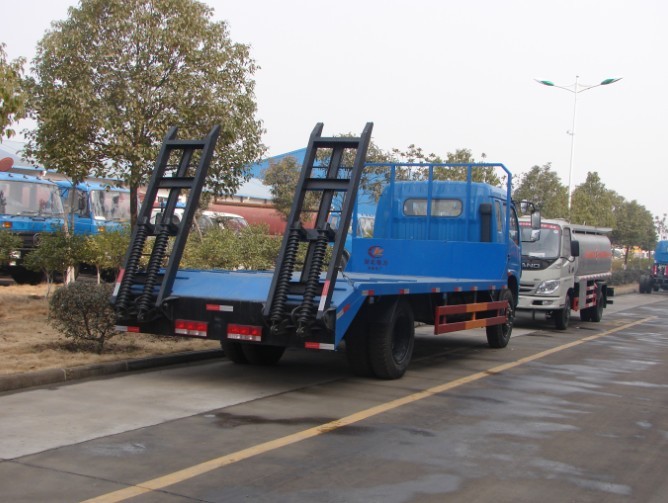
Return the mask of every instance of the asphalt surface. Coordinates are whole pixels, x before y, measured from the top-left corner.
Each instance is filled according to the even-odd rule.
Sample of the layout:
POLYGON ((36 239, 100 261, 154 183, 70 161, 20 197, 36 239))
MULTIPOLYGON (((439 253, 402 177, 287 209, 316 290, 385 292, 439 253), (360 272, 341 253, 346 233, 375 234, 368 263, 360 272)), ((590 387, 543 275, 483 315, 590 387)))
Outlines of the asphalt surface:
POLYGON ((667 420, 668 295, 620 295, 599 324, 574 321, 566 332, 543 320, 518 319, 510 346, 502 351, 488 348, 483 333, 468 330, 440 338, 421 326, 413 361, 404 379, 389 381, 353 377, 342 353, 289 351, 277 366, 266 368, 235 365, 225 359, 119 374, 113 378, 83 379, 63 385, 44 386, 0 395, 0 500, 16 503, 40 501, 224 502, 323 502, 434 503, 442 501, 540 503, 661 503, 666 501, 667 420))

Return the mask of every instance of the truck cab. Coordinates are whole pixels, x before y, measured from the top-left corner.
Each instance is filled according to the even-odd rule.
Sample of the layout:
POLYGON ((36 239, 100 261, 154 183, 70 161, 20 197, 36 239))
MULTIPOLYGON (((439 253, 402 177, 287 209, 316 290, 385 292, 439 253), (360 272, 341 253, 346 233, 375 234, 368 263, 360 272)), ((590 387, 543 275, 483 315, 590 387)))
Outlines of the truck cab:
POLYGON ((457 181, 432 180, 429 184, 425 181, 398 181, 385 187, 378 200, 372 235, 365 237, 353 233, 351 258, 346 270, 352 272, 379 272, 387 274, 407 274, 421 276, 437 276, 459 277, 464 270, 469 277, 507 277, 512 294, 517 298, 520 274, 520 238, 517 212, 513 204, 508 207, 507 194, 503 189, 482 183, 457 181), (367 250, 370 245, 384 248, 381 261, 367 250))
POLYGON ((118 231, 130 224, 130 190, 98 182, 85 182, 77 184, 74 190, 72 183, 65 180, 55 182, 58 186, 65 211, 71 228, 76 235, 86 235, 97 234, 101 232, 118 231))
POLYGON ((10 262, 6 266, 7 271, 17 283, 38 283, 42 278, 43 274, 26 269, 23 265, 24 257, 38 245, 40 234, 54 232, 62 228, 64 221, 64 213, 57 186, 52 182, 34 176, 7 172, 0 172, 0 224, 3 232, 10 232, 19 236, 22 242, 21 246, 13 252, 10 262))

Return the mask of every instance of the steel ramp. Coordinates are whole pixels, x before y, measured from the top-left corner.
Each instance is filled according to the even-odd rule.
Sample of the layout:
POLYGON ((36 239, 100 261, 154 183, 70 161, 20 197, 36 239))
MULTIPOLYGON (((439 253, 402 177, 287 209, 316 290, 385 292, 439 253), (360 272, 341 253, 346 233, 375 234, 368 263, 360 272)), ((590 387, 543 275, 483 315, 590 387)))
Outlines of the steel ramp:
POLYGON ((130 317, 142 322, 151 318, 171 291, 192 223, 220 130, 217 124, 203 140, 177 140, 177 128, 173 126, 164 138, 131 239, 128 251, 112 297, 112 302, 120 319, 130 317), (155 224, 151 223, 151 215, 161 189, 168 193, 161 217, 157 218, 155 224), (181 221, 177 224, 173 218, 181 193, 186 192, 187 198, 181 221), (145 269, 140 265, 147 242, 151 250, 145 269), (169 237, 175 237, 166 267, 164 262, 169 248, 169 237), (200 150, 198 164, 194 166, 194 154, 200 150), (169 165, 170 159, 178 157, 178 163, 169 165), (146 239, 151 236, 156 237, 152 244, 146 239), (170 177, 168 171, 174 172, 170 177))
POLYGON ((330 304, 350 222, 373 127, 373 123, 367 123, 360 137, 322 137, 323 123, 318 123, 311 134, 278 258, 277 266, 263 310, 263 315, 274 333, 281 333, 291 327, 301 336, 306 336, 316 321, 320 321, 330 304), (298 277, 294 274, 300 243, 307 243, 307 250, 303 268, 298 277), (308 218, 307 202, 314 197, 308 194, 314 194, 319 201, 315 217, 308 218), (333 211, 340 212, 340 221, 335 230, 328 221, 333 211), (330 263, 326 264, 327 250, 331 243, 332 247, 330 263), (354 153, 353 166, 344 166, 345 161, 349 162, 354 153), (320 275, 325 266, 327 270, 323 281, 320 275), (323 171, 325 176, 315 176, 323 171), (315 298, 319 298, 317 307, 315 298))

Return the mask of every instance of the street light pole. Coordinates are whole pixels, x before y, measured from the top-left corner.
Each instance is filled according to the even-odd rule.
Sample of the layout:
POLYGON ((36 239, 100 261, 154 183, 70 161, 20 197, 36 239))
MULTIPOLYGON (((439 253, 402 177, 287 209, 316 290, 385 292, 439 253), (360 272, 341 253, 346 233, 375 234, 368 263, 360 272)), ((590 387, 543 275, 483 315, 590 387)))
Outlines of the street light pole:
POLYGON ((577 95, 580 93, 596 87, 609 85, 618 81, 622 78, 608 78, 595 85, 583 85, 578 83, 579 78, 576 74, 575 83, 569 86, 559 86, 550 81, 544 80, 535 80, 540 84, 565 90, 570 92, 574 95, 572 127, 570 131, 566 132, 571 136, 571 145, 569 169, 568 190, 568 210, 570 215, 572 195, 572 177, 574 162, 575 140, 577 105, 577 95))

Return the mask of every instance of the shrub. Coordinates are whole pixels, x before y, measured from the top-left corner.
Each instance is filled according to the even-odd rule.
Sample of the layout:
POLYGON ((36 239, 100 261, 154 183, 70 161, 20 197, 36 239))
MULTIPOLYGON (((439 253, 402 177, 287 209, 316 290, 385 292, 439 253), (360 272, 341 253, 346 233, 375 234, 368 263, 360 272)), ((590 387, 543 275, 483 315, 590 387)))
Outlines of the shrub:
POLYGON ((41 238, 40 243, 37 248, 26 255, 25 264, 27 268, 36 271, 43 271, 51 283, 54 273, 60 273, 65 277, 68 267, 74 267, 81 262, 85 242, 84 237, 77 235, 68 235, 62 231, 57 232, 41 234, 41 238))
POLYGON ((107 284, 98 284, 78 281, 59 288, 52 296, 49 303, 49 322, 66 337, 70 338, 78 349, 95 351, 100 355, 103 351, 105 342, 116 334, 115 327, 115 315, 109 300, 112 290, 112 286, 107 284))
POLYGON ((23 243, 21 237, 8 231, 0 231, 0 265, 6 265, 12 260, 11 254, 16 250, 21 248, 23 243))
POLYGON ((130 239, 129 228, 121 231, 104 232, 86 237, 84 243, 83 252, 81 257, 83 262, 95 267, 97 272, 98 283, 99 283, 104 272, 107 277, 115 277, 117 272, 122 266, 126 251, 128 248, 130 239))

